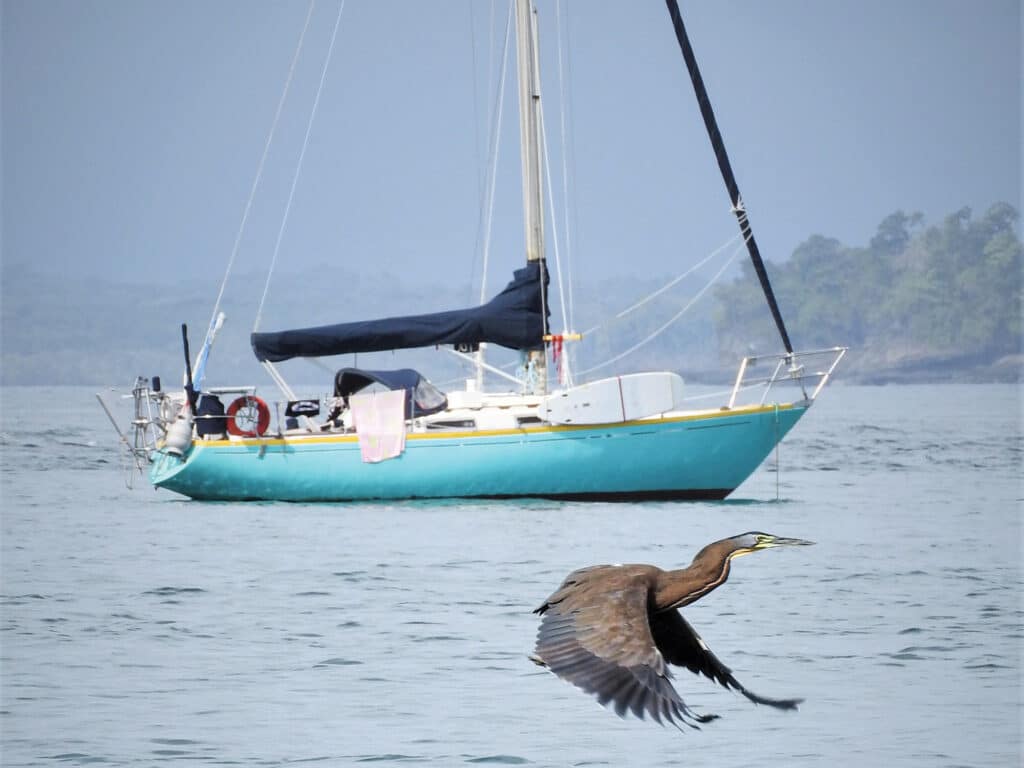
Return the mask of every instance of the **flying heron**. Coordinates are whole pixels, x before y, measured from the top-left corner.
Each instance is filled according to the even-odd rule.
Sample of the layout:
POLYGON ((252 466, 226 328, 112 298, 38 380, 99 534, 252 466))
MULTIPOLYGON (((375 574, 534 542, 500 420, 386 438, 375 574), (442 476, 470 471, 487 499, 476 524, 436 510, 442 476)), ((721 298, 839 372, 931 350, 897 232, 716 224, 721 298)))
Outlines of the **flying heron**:
POLYGON ((716 719, 717 715, 696 713, 687 706, 672 685, 669 664, 688 668, 744 695, 753 702, 787 710, 795 709, 802 699, 770 699, 756 695, 741 685, 678 611, 727 581, 732 558, 777 546, 808 545, 813 542, 752 531, 706 545, 686 568, 666 571, 651 565, 598 565, 574 571, 534 613, 543 615, 532 660, 613 708, 621 718, 629 711, 642 720, 647 713, 657 722, 684 723, 693 726, 716 719))

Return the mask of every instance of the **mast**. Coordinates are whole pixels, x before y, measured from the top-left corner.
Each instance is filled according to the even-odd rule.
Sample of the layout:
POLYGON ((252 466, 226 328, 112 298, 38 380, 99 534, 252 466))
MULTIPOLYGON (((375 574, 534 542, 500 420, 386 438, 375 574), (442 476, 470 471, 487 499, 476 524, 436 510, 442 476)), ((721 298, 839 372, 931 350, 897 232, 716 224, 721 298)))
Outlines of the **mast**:
MULTIPOLYGON (((520 110, 520 126, 526 256, 528 262, 539 261, 543 308, 542 313, 546 323, 546 264, 544 254, 544 231, 542 185, 540 150, 540 86, 536 11, 532 0, 516 0, 517 61, 520 110)), ((543 348, 528 351, 527 370, 532 368, 535 379, 532 390, 537 394, 545 394, 547 389, 546 354, 543 348)), ((543 333, 549 332, 546 326, 543 333)))
POLYGON ((710 101, 679 11, 677 0, 666 0, 678 42, 687 66, 706 128, 736 216, 754 267, 787 353, 793 354, 793 349, 747 216, 738 187, 710 101))

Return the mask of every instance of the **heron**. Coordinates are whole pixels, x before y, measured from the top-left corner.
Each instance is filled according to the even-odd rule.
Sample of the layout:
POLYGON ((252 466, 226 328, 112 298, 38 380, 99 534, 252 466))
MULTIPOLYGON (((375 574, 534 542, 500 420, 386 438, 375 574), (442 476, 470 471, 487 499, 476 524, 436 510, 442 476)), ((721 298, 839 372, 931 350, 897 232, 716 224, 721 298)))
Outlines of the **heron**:
POLYGON ((558 589, 533 612, 542 616, 532 661, 595 697, 623 718, 630 712, 641 720, 648 714, 658 723, 685 724, 695 728, 718 717, 712 714, 698 714, 688 707, 673 686, 669 665, 687 668, 745 696, 750 701, 784 710, 795 710, 802 699, 773 699, 760 696, 745 688, 711 650, 678 610, 708 594, 727 580, 732 559, 773 547, 811 545, 810 541, 782 537, 755 531, 716 541, 701 549, 687 568, 667 571, 652 565, 596 565, 571 572, 558 589))

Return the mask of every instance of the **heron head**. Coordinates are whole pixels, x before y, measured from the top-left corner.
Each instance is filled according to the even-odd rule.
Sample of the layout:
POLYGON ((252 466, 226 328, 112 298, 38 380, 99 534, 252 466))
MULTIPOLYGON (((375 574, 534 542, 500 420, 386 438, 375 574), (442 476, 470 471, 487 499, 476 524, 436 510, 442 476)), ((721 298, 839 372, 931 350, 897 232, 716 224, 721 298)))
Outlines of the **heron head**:
POLYGON ((735 549, 730 553, 730 558, 748 554, 765 549, 782 546, 801 546, 810 545, 815 543, 807 540, 781 537, 766 533, 754 531, 741 534, 732 538, 735 549))

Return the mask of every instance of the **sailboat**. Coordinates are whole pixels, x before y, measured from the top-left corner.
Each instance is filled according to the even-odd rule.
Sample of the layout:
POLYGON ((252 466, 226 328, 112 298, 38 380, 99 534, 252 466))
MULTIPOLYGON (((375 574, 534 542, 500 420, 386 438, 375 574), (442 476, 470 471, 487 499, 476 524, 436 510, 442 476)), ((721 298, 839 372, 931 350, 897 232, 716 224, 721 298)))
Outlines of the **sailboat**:
POLYGON ((843 347, 795 353, 765 270, 676 1, 667 0, 670 17, 741 232, 785 349, 768 357, 742 359, 733 386, 714 407, 689 407, 682 377, 673 371, 631 373, 590 381, 549 383, 547 353, 579 339, 579 334, 551 332, 545 245, 537 15, 533 0, 514 0, 520 117, 526 261, 503 290, 488 302, 469 309, 251 334, 252 350, 281 391, 281 400, 268 403, 256 394, 256 387, 208 388, 203 384, 209 351, 221 319, 212 322, 194 366, 190 359, 186 329, 182 326, 187 371, 183 391, 164 392, 157 379, 135 381, 132 438, 120 433, 140 469, 148 468, 151 484, 198 500, 277 500, 303 502, 387 499, 536 497, 579 500, 723 499, 741 485, 812 406, 847 350, 843 347), (299 399, 276 367, 285 360, 447 345, 487 369, 479 350, 490 344, 521 351, 522 364, 513 391, 485 391, 480 377, 466 379, 464 388, 443 392, 415 369, 367 370, 351 367, 337 371, 332 396, 324 401, 299 399), (796 394, 789 400, 773 399, 780 383, 796 394))

